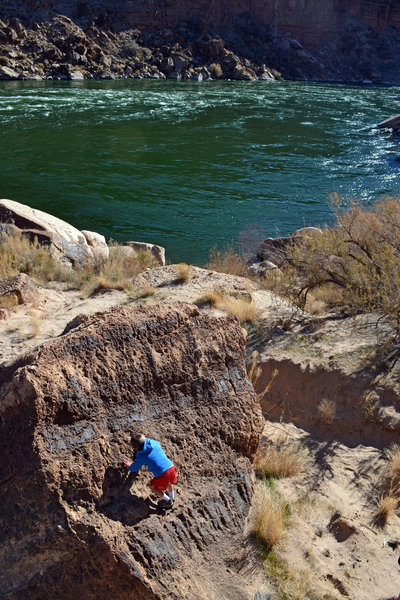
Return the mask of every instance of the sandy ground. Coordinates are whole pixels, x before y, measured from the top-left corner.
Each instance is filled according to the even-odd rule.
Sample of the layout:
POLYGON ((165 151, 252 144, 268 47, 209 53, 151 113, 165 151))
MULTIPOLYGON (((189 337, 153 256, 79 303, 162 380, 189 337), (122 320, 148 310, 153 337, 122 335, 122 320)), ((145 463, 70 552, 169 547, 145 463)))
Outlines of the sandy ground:
POLYGON ((376 504, 381 493, 386 463, 382 451, 371 446, 360 446, 350 448, 334 440, 327 442, 310 437, 306 431, 291 424, 266 422, 264 437, 273 442, 299 443, 310 451, 304 470, 296 476, 278 480, 278 489, 291 506, 290 526, 275 551, 290 566, 306 588, 313 590, 328 590, 333 598, 347 597, 353 600, 386 600, 400 595, 400 568, 398 562, 400 547, 394 551, 387 542, 400 541, 400 517, 392 515, 385 526, 378 526, 375 521, 376 504))

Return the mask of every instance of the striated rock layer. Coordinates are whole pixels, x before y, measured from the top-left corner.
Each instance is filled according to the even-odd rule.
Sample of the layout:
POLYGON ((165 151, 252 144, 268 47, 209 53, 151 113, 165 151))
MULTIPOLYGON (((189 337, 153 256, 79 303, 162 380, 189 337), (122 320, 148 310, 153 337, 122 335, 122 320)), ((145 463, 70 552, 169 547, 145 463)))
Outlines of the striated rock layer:
POLYGON ((86 600, 246 598, 244 583, 232 565, 232 559, 243 541, 243 528, 251 498, 253 483, 251 461, 259 442, 263 424, 260 408, 246 375, 244 360, 245 340, 238 321, 234 317, 222 318, 202 317, 194 306, 179 303, 137 308, 117 308, 93 316, 58 339, 21 358, 0 372, 0 438, 1 442, 0 477, 0 597, 9 599, 82 598, 86 600), (133 481, 120 470, 121 460, 131 456, 130 433, 137 424, 152 438, 159 439, 178 470, 177 500, 173 510, 164 514, 149 501, 147 484, 151 477, 145 470, 133 481))

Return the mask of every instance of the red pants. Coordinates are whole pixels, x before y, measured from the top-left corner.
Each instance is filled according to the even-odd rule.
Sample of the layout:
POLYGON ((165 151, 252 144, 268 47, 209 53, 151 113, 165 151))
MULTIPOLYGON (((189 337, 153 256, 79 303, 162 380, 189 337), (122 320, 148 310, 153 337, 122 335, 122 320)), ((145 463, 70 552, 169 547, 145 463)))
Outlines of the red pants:
POLYGON ((158 491, 163 491, 167 490, 168 484, 176 484, 177 480, 176 471, 174 465, 160 476, 152 479, 149 485, 154 489, 158 491))

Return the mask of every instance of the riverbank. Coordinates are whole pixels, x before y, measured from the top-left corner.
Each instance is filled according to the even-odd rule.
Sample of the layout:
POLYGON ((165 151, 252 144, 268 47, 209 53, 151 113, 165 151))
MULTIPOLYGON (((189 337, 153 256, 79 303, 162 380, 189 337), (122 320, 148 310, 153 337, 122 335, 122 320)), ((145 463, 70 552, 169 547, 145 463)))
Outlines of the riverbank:
POLYGON ((377 35, 374 29, 356 21, 351 21, 336 35, 319 46, 308 49, 289 33, 281 31, 274 25, 265 25, 253 21, 246 15, 235 16, 227 27, 219 28, 197 21, 183 22, 176 27, 142 31, 134 27, 114 27, 102 14, 89 21, 84 18, 72 19, 64 15, 38 14, 35 21, 33 13, 23 21, 15 17, 10 17, 2 10, 0 24, 0 80, 70 80, 136 78, 191 80, 199 81, 217 79, 273 81, 280 78, 296 80, 398 85, 400 81, 398 58, 400 50, 400 34, 396 28, 388 29, 384 35, 377 35))
MULTIPOLYGON (((301 469, 275 482, 275 491, 284 499, 289 526, 265 561, 245 549, 239 566, 233 565, 231 578, 243 575, 243 566, 252 571, 247 581, 249 599, 259 589, 275 600, 284 592, 287 600, 312 599, 338 600, 343 596, 358 600, 393 597, 397 592, 397 552, 392 552, 400 537, 400 519, 394 510, 381 521, 377 517, 380 499, 386 492, 387 452, 398 438, 399 418, 399 392, 390 382, 373 382, 359 372, 361 364, 373 350, 376 342, 374 325, 357 329, 353 319, 332 320, 326 315, 295 314, 292 307, 271 292, 256 289, 254 282, 245 278, 179 265, 149 268, 134 281, 135 287, 144 290, 140 298, 122 291, 103 288, 86 298, 60 281, 38 286, 36 301, 14 306, 10 319, 0 322, 0 371, 6 372, 8 365, 24 354, 40 347, 50 347, 77 332, 83 332, 92 319, 116 313, 118 305, 139 312, 145 307, 161 310, 172 303, 196 302, 201 315, 220 319, 232 313, 233 306, 254 304, 256 321, 246 324, 248 364, 254 349, 258 351, 258 363, 262 371, 257 387, 265 420, 263 443, 271 452, 295 454, 308 457, 301 469), (212 303, 222 291, 231 302, 212 303), (291 330, 284 331, 281 323, 292 318, 291 330), (261 392, 272 380, 273 384, 266 395, 261 392)), ((179 481, 177 506, 166 519, 167 524, 185 507, 193 491, 184 472, 179 481)), ((116 508, 133 511, 132 496, 126 491, 116 508)), ((111 524, 116 520, 95 507, 91 515, 111 524)), ((109 586, 118 585, 107 565, 103 570, 109 586)), ((215 559, 213 569, 223 581, 223 569, 215 559)), ((147 494, 143 485, 130 493, 145 498, 147 494)), ((99 375, 89 367, 84 375, 91 380, 99 375)), ((63 576, 78 580, 68 565, 63 576)), ((224 548, 232 543, 232 534, 224 534, 224 548)), ((208 400, 201 397, 198 421, 208 400)), ((25 581, 34 576, 33 569, 24 572, 25 581)), ((164 520, 154 526, 157 532, 163 530, 164 520)), ((116 461, 113 455, 107 464, 115 469, 116 461)), ((184 577, 176 588, 186 590, 184 577)), ((69 424, 56 424, 63 433, 69 424)), ((215 340, 215 330, 210 330, 209 339, 215 340)), ((54 382, 46 373, 46 386, 54 382)), ((235 529, 241 532, 244 518, 235 529)), ((154 351, 158 366, 161 356, 154 351)), ((213 514, 206 522, 214 524, 213 514)), ((214 506, 207 496, 207 506, 214 506)), ((16 553, 15 565, 21 560, 16 553)))

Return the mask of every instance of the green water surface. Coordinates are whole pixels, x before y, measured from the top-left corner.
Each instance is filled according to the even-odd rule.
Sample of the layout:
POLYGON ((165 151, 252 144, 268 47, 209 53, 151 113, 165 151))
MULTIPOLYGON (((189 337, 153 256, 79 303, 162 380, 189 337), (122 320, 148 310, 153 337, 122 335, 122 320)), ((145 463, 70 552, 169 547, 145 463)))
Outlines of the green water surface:
POLYGON ((212 247, 240 239, 250 248, 266 236, 289 233, 302 226, 330 222, 329 195, 336 190, 347 198, 355 197, 368 204, 380 196, 399 193, 399 140, 375 128, 376 123, 400 111, 400 89, 395 87, 365 87, 289 82, 187 82, 126 80, 122 81, 59 82, 0 82, 0 197, 13 199, 51 213, 82 229, 94 230, 118 241, 133 240, 148 241, 166 246, 168 260, 204 264, 212 247))

